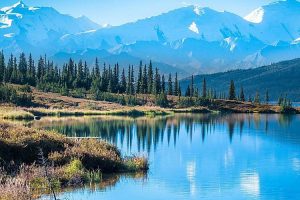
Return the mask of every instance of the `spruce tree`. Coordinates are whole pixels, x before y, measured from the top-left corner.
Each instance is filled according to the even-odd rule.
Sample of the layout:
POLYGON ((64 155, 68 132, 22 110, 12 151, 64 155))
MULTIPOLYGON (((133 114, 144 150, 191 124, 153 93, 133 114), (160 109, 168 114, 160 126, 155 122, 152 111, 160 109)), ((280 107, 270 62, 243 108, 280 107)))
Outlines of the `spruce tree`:
POLYGON ((131 77, 132 75, 131 70, 131 66, 129 66, 128 69, 127 83, 126 90, 127 88, 126 92, 128 95, 131 94, 132 91, 131 84, 132 86, 131 82, 132 78, 131 77))
MULTIPOLYGON (((74 80, 75 80, 76 74, 76 67, 73 60, 71 58, 69 59, 68 68, 67 85, 68 88, 72 88, 74 80)), ((45 64, 46 66, 46 60, 44 60, 45 64)))
POLYGON ((170 72, 168 80, 168 95, 173 95, 173 89, 172 76, 170 72))
POLYGON ((107 77, 108 84, 107 91, 111 93, 113 92, 113 75, 112 70, 110 65, 109 64, 108 73, 108 79, 107 77))
POLYGON ((212 98, 217 99, 217 92, 218 91, 214 90, 214 97, 212 98))
POLYGON ((178 94, 179 100, 182 95, 181 87, 179 83, 178 88, 178 94))
POLYGON ((179 88, 178 76, 177 71, 175 75, 174 86, 174 92, 173 92, 175 96, 178 96, 179 88))
POLYGON ((190 90, 190 96, 195 96, 195 92, 194 79, 194 75, 192 75, 190 84, 190 88, 191 92, 190 90))
POLYGON ((5 60, 3 52, 4 51, 0 52, 0 83, 4 81, 5 71, 6 67, 5 66, 5 60))
POLYGON ((194 90, 194 95, 195 97, 199 97, 199 89, 196 87, 194 90))
POLYGON ((229 100, 236 100, 236 96, 235 89, 234 81, 232 79, 230 83, 229 94, 229 100))
POLYGON ((191 97, 191 91, 190 86, 189 84, 186 90, 185 96, 187 97, 191 97))
MULTIPOLYGON (((44 71, 45 65, 44 61, 42 57, 41 56, 38 62, 37 73, 37 80, 38 82, 41 81, 44 74, 44 71)), ((66 81, 67 81, 69 77, 67 73, 66 75, 66 81)), ((65 71, 67 72, 67 70, 65 71)))
POLYGON ((153 90, 153 69, 152 62, 151 60, 148 68, 148 76, 147 80, 149 81, 147 81, 148 87, 148 92, 146 93, 150 94, 151 94, 151 93, 153 90))
POLYGON ((121 84, 120 88, 121 86, 120 93, 125 93, 126 91, 127 86, 126 88, 126 82, 125 69, 123 68, 121 77, 121 81, 120 86, 121 84))
POLYGON ((13 70, 13 56, 12 53, 8 61, 8 62, 4 75, 4 82, 11 82, 11 78, 13 70))
POLYGON ((283 102, 283 96, 282 93, 278 99, 278 105, 281 106, 283 102))
POLYGON ((100 78, 100 71, 98 58, 96 58, 95 63, 95 76, 100 78))
POLYGON ((131 95, 135 94, 134 83, 135 79, 134 78, 134 70, 132 65, 131 69, 131 73, 130 86, 130 93, 131 95))
POLYGON ((256 95, 254 99, 254 103, 256 104, 260 104, 260 96, 258 92, 256 92, 256 95))
POLYGON ((147 78, 148 80, 147 70, 147 66, 145 65, 143 70, 142 79, 142 88, 141 93, 146 94, 148 89, 147 78))
POLYGON ((207 87, 206 80, 204 77, 202 85, 202 96, 203 98, 207 98, 207 87))
POLYGON ((83 63, 81 59, 78 63, 77 72, 75 82, 74 81, 75 87, 73 88, 82 88, 83 86, 84 75, 83 70, 83 66, 84 68, 83 63))
MULTIPOLYGON (((165 77, 166 76, 162 75, 161 85, 161 89, 164 94, 166 91, 165 81, 165 77)), ((177 93, 178 95, 178 91, 177 89, 177 93)))
POLYGON ((269 91, 267 89, 265 96, 265 102, 268 106, 269 102, 269 91))
POLYGON ((137 94, 142 93, 143 93, 143 89, 142 84, 143 84, 143 80, 141 79, 143 79, 142 75, 143 77, 142 70, 142 61, 140 61, 140 64, 138 73, 138 77, 136 87, 136 92, 137 94))
POLYGON ((34 63, 34 59, 33 61, 32 56, 30 53, 28 61, 28 69, 27 74, 28 80, 28 84, 32 86, 35 86, 36 72, 35 66, 34 63))
POLYGON ((252 97, 253 96, 249 95, 248 102, 252 103, 252 97))
POLYGON ((90 75, 90 71, 88 67, 86 60, 84 63, 84 87, 87 91, 91 86, 92 77, 90 75))
POLYGON ((245 96, 243 87, 241 87, 240 92, 240 101, 245 102, 245 96))
POLYGON ((109 91, 108 90, 109 80, 109 70, 107 70, 106 65, 104 62, 102 77, 101 78, 101 90, 105 92, 109 91))
POLYGON ((154 82, 153 87, 153 94, 155 95, 160 94, 161 88, 160 75, 157 67, 155 70, 154 82))
POLYGON ((115 66, 113 74, 113 80, 114 78, 113 85, 114 87, 113 90, 116 94, 119 90, 119 67, 118 62, 115 66))
POLYGON ((18 84, 19 82, 19 74, 17 66, 17 60, 14 56, 13 63, 13 68, 10 82, 13 83, 14 83, 18 84))
POLYGON ((24 53, 21 53, 20 55, 18 67, 18 71, 20 72, 19 75, 18 79, 19 77, 19 80, 17 82, 21 84, 26 84, 27 82, 27 64, 26 57, 24 53))

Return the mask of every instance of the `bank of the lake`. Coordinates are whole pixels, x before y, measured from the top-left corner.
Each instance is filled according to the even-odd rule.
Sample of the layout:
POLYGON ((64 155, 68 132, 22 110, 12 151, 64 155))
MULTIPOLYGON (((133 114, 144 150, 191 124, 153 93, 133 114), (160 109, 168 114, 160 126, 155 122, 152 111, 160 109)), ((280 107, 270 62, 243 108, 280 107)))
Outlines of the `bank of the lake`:
POLYGON ((253 113, 242 114, 222 113, 213 113, 199 114, 181 113, 167 116, 133 118, 121 116, 109 116, 58 118, 43 118, 37 121, 26 122, 26 126, 56 131, 70 138, 87 138, 96 137, 116 145, 124 155, 140 154, 147 155, 150 165, 147 175, 128 176, 124 175, 107 177, 106 184, 87 185, 60 193, 58 199, 64 199, 83 200, 81 199, 97 200, 124 199, 124 195, 129 199, 161 200, 170 199, 179 200, 202 199, 223 199, 227 200, 254 199, 266 200, 279 198, 284 200, 295 199, 299 196, 300 172, 300 136, 299 131, 300 115, 265 114, 253 113))
POLYGON ((0 106, 0 118, 7 119, 27 120, 38 119, 47 116, 56 116, 60 117, 71 116, 86 116, 109 115, 130 116, 134 117, 143 116, 157 116, 168 115, 176 113, 210 113, 214 112, 231 113, 286 113, 293 114, 300 113, 300 108, 293 108, 287 99, 283 99, 280 105, 272 103, 266 103, 259 101, 250 102, 244 101, 221 99, 209 97, 188 97, 169 95, 164 96, 149 94, 138 94, 134 95, 103 93, 108 97, 103 100, 94 100, 90 94, 87 94, 83 97, 65 96, 59 93, 45 92, 41 91, 36 88, 22 85, 8 84, 7 89, 8 91, 12 90, 17 92, 19 101, 13 101, 12 97, 1 101, 0 106), (126 101, 115 101, 120 98, 126 101))
POLYGON ((146 158, 133 156, 129 157, 123 157, 119 149, 112 145, 101 140, 91 139, 83 139, 79 140, 69 139, 54 131, 48 131, 26 127, 8 122, 0 121, 0 166, 1 170, 0 177, 0 200, 26 200, 36 198, 45 193, 52 193, 52 190, 58 191, 65 187, 82 185, 88 182, 101 182, 103 173, 145 172, 148 168, 148 161, 146 158))
MULTIPOLYGON (((37 119, 48 116, 53 117, 81 116, 98 116, 102 115, 125 116, 137 117, 142 116, 159 116, 172 115, 175 113, 213 113, 217 112, 226 113, 269 113, 280 114, 278 113, 287 114, 300 114, 300 108, 298 107, 285 109, 278 105, 256 104, 245 102, 225 100, 213 100, 209 105, 205 106, 194 106, 180 107, 176 106, 172 108, 163 108, 155 106, 123 106, 119 105, 116 107, 115 103, 111 107, 107 106, 105 110, 99 110, 95 109, 78 107, 61 108, 49 107, 51 108, 39 107, 20 107, 13 105, 9 104, 4 104, 0 105, 0 118, 4 119, 17 120, 30 120, 37 119)), ((104 103, 109 104, 109 101, 104 103)))

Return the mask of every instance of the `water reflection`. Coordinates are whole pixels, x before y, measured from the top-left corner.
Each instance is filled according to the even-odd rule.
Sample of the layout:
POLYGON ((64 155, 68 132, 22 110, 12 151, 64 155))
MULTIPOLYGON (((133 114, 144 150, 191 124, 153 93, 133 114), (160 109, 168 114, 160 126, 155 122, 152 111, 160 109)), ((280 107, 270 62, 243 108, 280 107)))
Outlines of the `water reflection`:
POLYGON ((91 118, 47 118, 27 124, 30 126, 50 129, 54 129, 69 137, 94 137, 104 139, 117 145, 124 154, 146 153, 150 160, 150 171, 146 177, 139 179, 122 176, 110 179, 101 186, 85 188, 64 193, 59 197, 71 199, 124 199, 124 193, 128 199, 170 199, 174 200, 191 199, 268 199, 296 199, 300 194, 299 188, 300 180, 300 116, 267 115, 253 114, 182 114, 173 116, 150 118, 103 117, 91 118))
MULTIPOLYGON (((133 141, 136 142, 138 152, 145 151, 150 153, 152 148, 156 150, 158 145, 164 143, 167 139, 167 144, 176 146, 177 139, 182 128, 192 142, 194 133, 195 135, 195 130, 201 134, 202 142, 211 134, 213 134, 217 126, 222 128, 227 131, 229 141, 232 142, 234 136, 242 137, 245 127, 257 130, 264 130, 265 134, 269 132, 270 122, 273 128, 277 126, 290 128, 292 123, 298 116, 292 115, 275 115, 243 114, 228 115, 214 114, 181 114, 176 116, 150 118, 146 117, 138 118, 111 117, 83 118, 46 118, 40 121, 35 121, 28 126, 40 127, 57 131, 68 137, 93 137, 103 139, 111 143, 118 144, 120 143, 121 147, 126 147, 129 152, 132 149, 133 141)), ((279 133, 273 132, 274 137, 279 133)), ((299 137, 297 134, 292 136, 299 137)))
POLYGON ((243 190, 250 195, 256 197, 258 197, 260 193, 260 180, 259 175, 255 172, 246 172, 241 174, 241 186, 242 190, 243 190))

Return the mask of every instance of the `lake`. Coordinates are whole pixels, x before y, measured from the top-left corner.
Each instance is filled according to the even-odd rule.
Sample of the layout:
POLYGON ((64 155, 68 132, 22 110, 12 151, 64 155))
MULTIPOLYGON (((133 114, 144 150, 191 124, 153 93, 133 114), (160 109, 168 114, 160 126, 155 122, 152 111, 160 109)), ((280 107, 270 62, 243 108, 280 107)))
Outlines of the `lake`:
POLYGON ((236 114, 181 114, 176 116, 148 118, 106 117, 88 118, 45 119, 33 122, 30 126, 56 130, 69 137, 97 137, 113 143, 119 147, 124 155, 145 155, 149 157, 150 163, 150 171, 146 174, 131 174, 104 176, 104 182, 98 185, 92 185, 77 189, 69 190, 59 195, 59 199, 78 200, 89 200, 154 199, 161 200, 208 199, 266 199, 300 199, 300 115, 236 114))

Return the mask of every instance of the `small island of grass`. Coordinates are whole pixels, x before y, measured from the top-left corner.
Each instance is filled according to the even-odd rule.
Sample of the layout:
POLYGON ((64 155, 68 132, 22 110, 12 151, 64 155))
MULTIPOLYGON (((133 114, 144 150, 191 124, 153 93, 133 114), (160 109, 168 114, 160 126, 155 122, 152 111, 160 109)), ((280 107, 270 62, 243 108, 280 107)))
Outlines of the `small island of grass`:
POLYGON ((148 169, 148 160, 143 157, 122 157, 121 152, 114 146, 103 141, 92 139, 71 140, 55 132, 34 129, 1 121, 0 126, 0 163, 1 167, 0 180, 0 186, 1 200, 13 200, 17 199, 21 200, 38 198, 41 195, 58 191, 66 187, 82 185, 91 182, 100 182, 103 173, 130 172, 146 172, 148 169))

